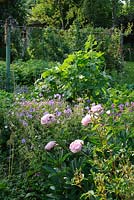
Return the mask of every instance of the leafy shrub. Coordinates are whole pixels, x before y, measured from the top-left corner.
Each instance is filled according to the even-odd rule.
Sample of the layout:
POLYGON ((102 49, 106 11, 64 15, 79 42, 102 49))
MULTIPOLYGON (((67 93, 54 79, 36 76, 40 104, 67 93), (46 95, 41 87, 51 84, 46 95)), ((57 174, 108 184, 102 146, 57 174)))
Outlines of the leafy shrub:
POLYGON ((97 52, 96 49, 97 42, 95 40, 93 36, 89 36, 88 40, 85 45, 85 50, 82 51, 82 50, 69 55, 67 59, 64 60, 63 64, 57 66, 50 69, 49 69, 42 74, 42 78, 37 81, 36 84, 37 85, 36 89, 40 91, 44 96, 48 96, 51 97, 55 94, 58 93, 63 94, 66 99, 76 100, 79 97, 81 97, 97 99, 101 98, 103 101, 103 97, 105 97, 106 89, 108 86, 108 82, 109 78, 102 69, 103 68, 105 64, 103 54, 102 52, 97 52))
POLYGON ((40 74, 43 72, 46 67, 48 68, 49 66, 47 62, 40 60, 29 60, 25 62, 24 62, 20 60, 19 60, 15 63, 13 63, 12 68, 14 71, 15 77, 15 81, 17 85, 32 85, 35 81, 38 77, 39 79, 40 74))
MULTIPOLYGON (((8 93, 4 91, 0 90, 0 156, 1 164, 2 164, 2 160, 3 161, 5 162, 8 152, 7 142, 10 136, 9 119, 7 117, 7 113, 8 113, 11 106, 14 100, 13 95, 13 94, 8 93)), ((4 170, 5 166, 2 166, 2 165, 1 166, 4 170)), ((0 187, 2 187, 1 185, 0 187)))
POLYGON ((111 70, 115 69, 118 71, 122 68, 123 64, 123 60, 122 55, 123 54, 121 44, 122 35, 121 30, 117 29, 118 28, 111 30, 113 29, 101 28, 94 28, 90 26, 88 26, 84 28, 80 28, 79 26, 80 25, 76 23, 71 26, 69 30, 65 31, 65 40, 67 40, 70 48, 71 53, 72 52, 78 50, 83 49, 84 44, 88 38, 89 34, 94 36, 98 44, 97 49, 99 51, 104 52, 104 56, 106 64, 105 68, 111 70))
MULTIPOLYGON (((48 67, 53 64, 51 62, 49 63, 42 60, 29 60, 25 62, 20 60, 17 61, 11 64, 10 70, 11 72, 10 83, 10 87, 13 91, 15 89, 17 85, 21 85, 19 86, 25 85, 29 86, 33 85, 35 81, 39 78, 41 74, 45 69, 46 68, 50 68, 48 67)), ((0 64, 0 77, 1 89, 5 89, 6 87, 6 66, 4 61, 1 61, 0 64)))
POLYGON ((4 61, 0 61, 0 89, 4 89, 6 86, 6 65, 4 61))
POLYGON ((114 103, 116 105, 121 103, 130 102, 128 101, 133 101, 133 97, 134 93, 133 88, 132 89, 127 87, 127 85, 121 87, 116 85, 116 88, 110 88, 108 89, 109 99, 107 103, 109 104, 110 103, 114 103))
POLYGON ((7 109, 7 111, 10 107, 13 101, 13 94, 11 93, 5 92, 4 90, 0 90, 0 110, 7 109))
POLYGON ((124 73, 122 77, 123 81, 129 86, 129 84, 131 88, 131 84, 132 86, 134 82, 133 81, 133 75, 134 71, 133 66, 134 66, 134 62, 126 62, 125 64, 124 73))
POLYGON ((106 63, 106 69, 108 69, 110 71, 114 69, 118 71, 120 71, 122 68, 124 64, 123 61, 123 51, 121 42, 122 38, 122 34, 121 30, 120 30, 116 28, 112 30, 113 29, 109 29, 97 28, 96 29, 92 31, 95 31, 95 33, 93 32, 98 43, 98 47, 97 49, 105 53, 104 54, 104 55, 106 63))

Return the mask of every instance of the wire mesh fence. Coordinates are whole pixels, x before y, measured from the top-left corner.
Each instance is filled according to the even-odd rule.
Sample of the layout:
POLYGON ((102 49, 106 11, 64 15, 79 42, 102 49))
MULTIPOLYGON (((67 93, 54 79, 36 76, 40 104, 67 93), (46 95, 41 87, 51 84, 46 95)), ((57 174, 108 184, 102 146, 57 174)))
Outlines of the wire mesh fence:
MULTIPOLYGON (((94 32, 90 27, 83 29, 76 27, 71 28, 73 29, 67 30, 58 30, 54 28, 44 27, 17 26, 11 28, 11 63, 15 60, 21 60, 26 61, 30 59, 35 59, 47 61, 59 62, 61 63, 66 58, 69 53, 82 49, 87 39, 89 34, 94 34, 96 39, 100 44, 101 48, 98 50, 106 50, 110 52, 106 59, 113 64, 112 60, 114 56, 112 57, 113 52, 116 51, 118 57, 122 56, 122 58, 130 61, 134 60, 134 43, 133 41, 134 35, 130 34, 127 39, 127 42, 125 35, 121 32, 116 35, 112 35, 114 30, 98 29, 94 32), (118 47, 117 45, 118 42, 118 47)), ((4 27, 2 24, 0 27, 0 58, 5 60, 6 56, 5 39, 5 32, 4 27)), ((0 89, 6 89, 6 68, 4 65, 3 68, 0 68, 0 89)), ((10 81, 11 89, 16 88, 17 84, 16 77, 15 73, 13 69, 11 69, 10 74, 10 81)), ((39 75, 42 71, 38 70, 34 74, 33 80, 36 80, 39 75)), ((19 64, 18 67, 19 70, 19 64)))
MULTIPOLYGON (((89 34, 95 34, 97 39, 101 38, 103 42, 104 36, 105 35, 106 36, 108 40, 112 35, 113 30, 111 29, 101 29, 93 30, 89 27, 81 29, 80 27, 72 27, 71 29, 67 30, 60 30, 53 28, 47 27, 25 26, 17 26, 11 28, 11 60, 17 59, 21 59, 26 60, 30 58, 59 61, 63 60, 66 56, 67 54, 76 50, 82 49, 83 46, 89 34)), ((122 33, 120 33, 121 39, 121 43, 123 50, 123 55, 125 59, 129 60, 133 60, 134 58, 133 52, 134 48, 134 34, 132 33, 127 36, 127 37, 122 33)), ((5 37, 4 26, 0 26, 0 58, 6 57, 5 56, 5 37)))

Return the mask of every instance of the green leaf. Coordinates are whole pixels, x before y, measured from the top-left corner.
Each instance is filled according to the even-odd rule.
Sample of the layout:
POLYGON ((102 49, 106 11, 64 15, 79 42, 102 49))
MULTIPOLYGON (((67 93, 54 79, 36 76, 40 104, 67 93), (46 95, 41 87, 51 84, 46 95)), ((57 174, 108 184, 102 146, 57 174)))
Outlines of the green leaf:
POLYGON ((36 193, 34 192, 30 192, 32 193, 27 193, 25 197, 25 198, 34 197, 36 196, 36 193))
POLYGON ((51 73, 52 71, 50 69, 46 69, 46 71, 42 73, 41 77, 42 75, 42 78, 44 78, 48 77, 51 73))
POLYGON ((7 186, 8 185, 4 182, 0 182, 0 190, 5 189, 7 186))

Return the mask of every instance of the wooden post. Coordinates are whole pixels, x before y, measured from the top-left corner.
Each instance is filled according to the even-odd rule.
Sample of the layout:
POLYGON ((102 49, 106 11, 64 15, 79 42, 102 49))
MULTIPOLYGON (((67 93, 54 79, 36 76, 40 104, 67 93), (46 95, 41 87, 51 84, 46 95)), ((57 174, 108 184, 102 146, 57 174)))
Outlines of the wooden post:
POLYGON ((116 0, 112 0, 112 22, 113 28, 115 28, 116 16, 116 0))
POLYGON ((7 20, 6 18, 5 29, 5 35, 6 49, 6 90, 9 92, 11 88, 10 87, 10 46, 11 40, 10 42, 11 38, 11 25, 10 18, 8 18, 7 20))

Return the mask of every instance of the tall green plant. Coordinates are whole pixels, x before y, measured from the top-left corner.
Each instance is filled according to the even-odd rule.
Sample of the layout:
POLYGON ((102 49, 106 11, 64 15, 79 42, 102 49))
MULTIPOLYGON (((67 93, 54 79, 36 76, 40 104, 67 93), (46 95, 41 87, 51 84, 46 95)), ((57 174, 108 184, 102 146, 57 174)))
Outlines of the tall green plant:
POLYGON ((36 85, 38 90, 44 94, 46 96, 52 96, 57 93, 63 94, 66 99, 70 99, 73 100, 77 98, 78 97, 85 97, 96 99, 102 98, 104 97, 106 92, 106 88, 108 87, 108 77, 103 70, 101 69, 105 67, 105 63, 103 55, 103 53, 99 51, 96 51, 97 47, 98 44, 93 35, 90 35, 86 43, 85 44, 85 50, 81 50, 69 55, 64 61, 63 64, 59 65, 47 70, 42 74, 42 79, 38 80, 36 85))

